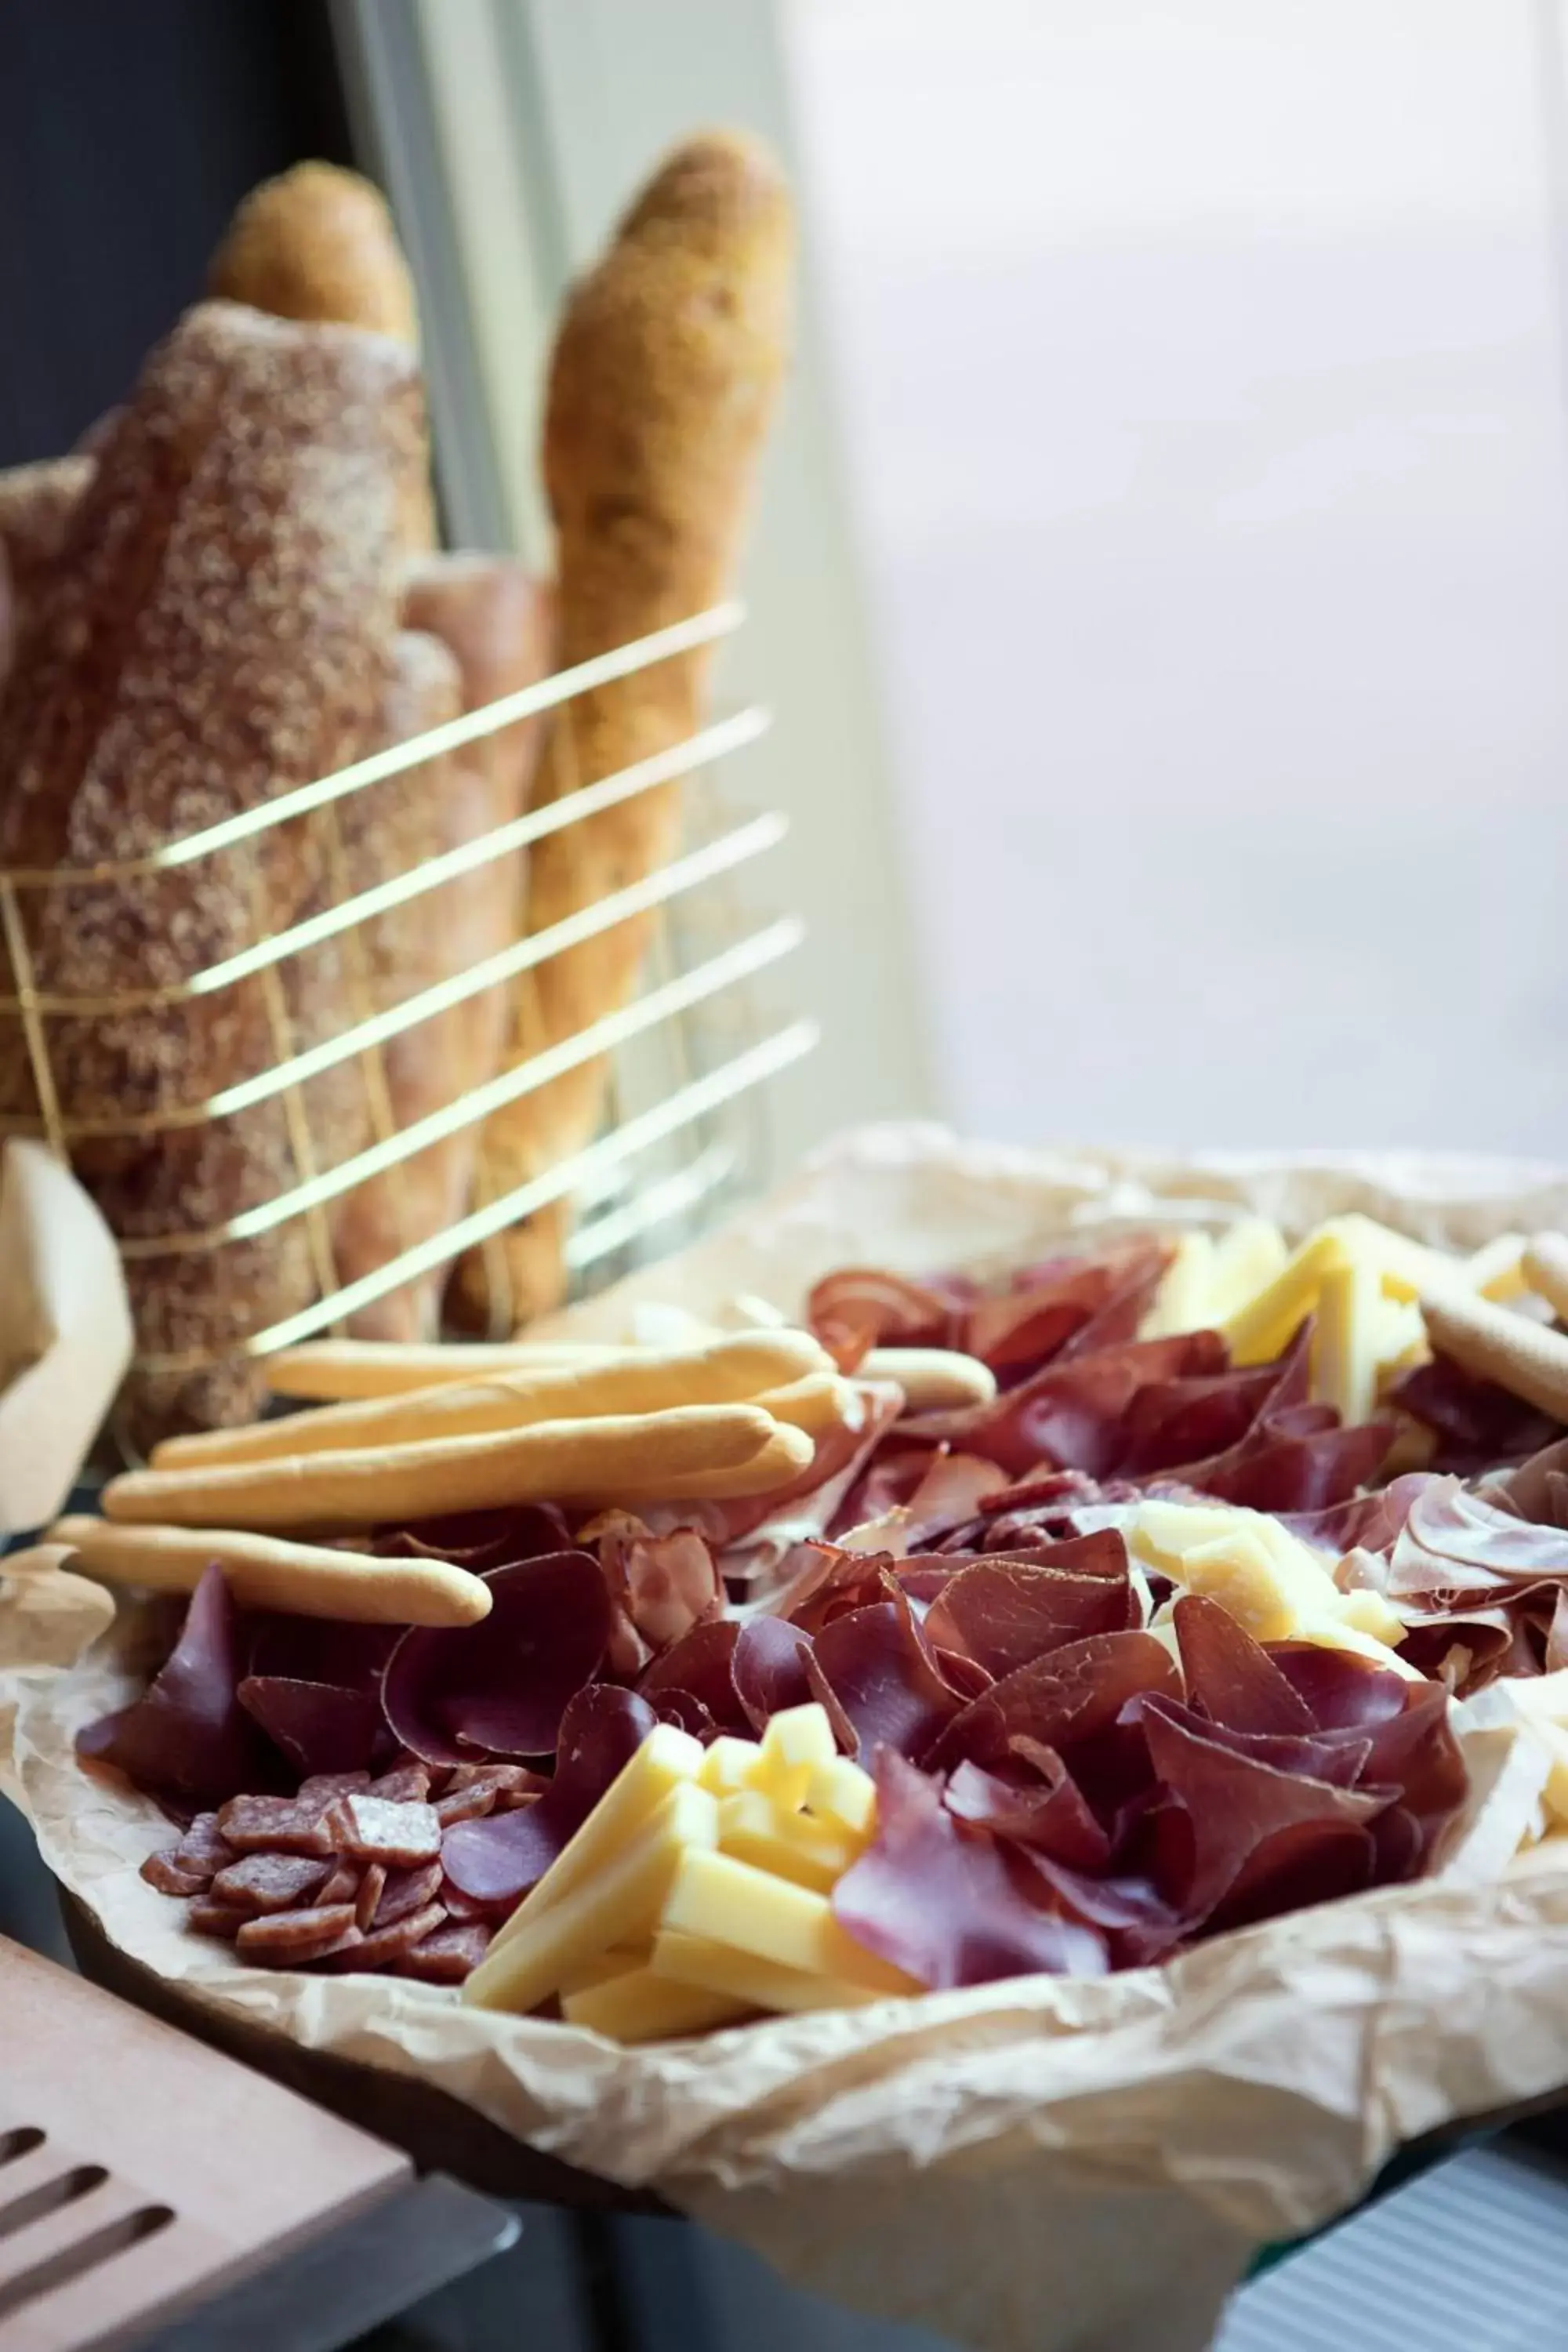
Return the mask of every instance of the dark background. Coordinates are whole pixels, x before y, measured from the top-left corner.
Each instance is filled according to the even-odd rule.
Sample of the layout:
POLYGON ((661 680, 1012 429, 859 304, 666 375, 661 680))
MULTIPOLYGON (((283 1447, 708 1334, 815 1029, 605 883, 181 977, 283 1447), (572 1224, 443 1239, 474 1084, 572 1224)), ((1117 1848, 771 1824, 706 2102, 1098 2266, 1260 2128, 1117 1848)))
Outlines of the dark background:
POLYGON ((207 260, 237 200, 258 181, 305 157, 353 160, 323 0, 0 0, 0 467, 61 453, 132 385, 148 349, 202 289, 207 260))

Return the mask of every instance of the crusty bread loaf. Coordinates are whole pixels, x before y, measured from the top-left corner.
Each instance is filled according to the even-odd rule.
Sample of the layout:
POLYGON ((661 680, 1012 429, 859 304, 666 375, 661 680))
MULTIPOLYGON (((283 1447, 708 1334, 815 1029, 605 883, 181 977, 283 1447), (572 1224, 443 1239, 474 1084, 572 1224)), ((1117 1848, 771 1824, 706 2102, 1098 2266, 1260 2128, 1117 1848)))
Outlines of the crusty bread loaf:
MULTIPOLYGON (((750 503, 757 462, 787 358, 794 238, 788 190, 773 160, 752 140, 721 132, 693 139, 668 158, 625 218, 604 258, 570 295, 552 358, 544 433, 544 478, 558 531, 558 658, 567 666, 710 607, 728 591, 750 503)), ((695 653, 573 700, 553 728, 538 792, 552 799, 686 739, 702 721, 709 661, 695 653)), ((672 855, 679 831, 680 787, 671 783, 546 837, 532 849, 527 926, 534 933, 646 876, 672 855)), ((635 985, 649 928, 641 918, 543 963, 514 1001, 511 1053, 519 1058, 568 1036, 626 1003, 635 985)), ((482 1142, 481 1189, 499 1197, 587 1141, 599 1118, 605 1071, 598 1061, 511 1105, 488 1123, 482 1142)), ((549 1306, 560 1286, 561 1213, 549 1212, 507 1236, 512 1321, 549 1306)), ((488 1321, 492 1284, 472 1258, 460 1268, 458 1297, 468 1325, 488 1321)))
POLYGON ((74 455, 0 472, 0 689, 4 688, 20 639, 62 546, 77 504, 92 471, 92 460, 84 455, 74 455))
MULTIPOLYGON (((417 348, 418 322, 414 284, 384 197, 369 181, 351 171, 320 162, 306 162, 255 188, 239 205, 209 268, 208 292, 291 320, 358 325, 417 348)), ((411 551, 433 546, 436 533, 427 475, 405 492, 403 524, 405 541, 411 551)))
MULTIPOLYGON (((290 324, 216 301, 190 311, 149 361, 134 397, 109 432, 0 709, 0 863, 44 869, 136 857, 340 767, 375 740, 398 620, 400 503, 426 464, 418 371, 406 347, 348 328, 290 324)), ((297 1176, 288 1103, 277 1097, 216 1122, 167 1126, 279 1057, 279 990, 265 974, 184 1003, 49 1021, 51 1063, 67 1121, 148 1119, 143 1135, 79 1135, 71 1159, 122 1240, 208 1232, 290 1187, 297 1176)), ((182 985, 196 971, 289 925, 319 888, 319 826, 296 822, 200 862, 158 873, 26 894, 34 974, 41 989, 95 997, 182 985)), ((262 1235, 185 1254, 132 1256, 128 1268, 141 1349, 156 1357, 219 1350, 308 1302, 317 1277, 306 1220, 262 1235)), ((231 1362, 135 1375, 132 1416, 142 1430, 247 1416, 260 1400, 246 1366, 231 1362)), ((18 1023, 0 1024, 0 1107, 23 1112, 38 1108, 18 1023)))

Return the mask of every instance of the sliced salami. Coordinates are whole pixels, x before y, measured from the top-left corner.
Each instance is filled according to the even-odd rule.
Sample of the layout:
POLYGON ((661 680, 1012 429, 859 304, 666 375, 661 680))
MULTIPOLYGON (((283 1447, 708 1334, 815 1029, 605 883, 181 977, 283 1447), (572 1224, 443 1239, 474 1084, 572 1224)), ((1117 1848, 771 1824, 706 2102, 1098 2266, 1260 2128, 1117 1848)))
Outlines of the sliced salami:
POLYGON ((210 1889, 214 1899, 256 1915, 287 1912, 315 1901, 333 1867, 329 1860, 274 1852, 255 1852, 240 1858, 216 1874, 210 1889))
POLYGON ((374 1921, 386 1883, 387 1872, 384 1864, 373 1863, 365 1865, 355 1897, 355 1921, 362 1932, 368 1934, 374 1921))
POLYGON ((441 1890, 443 1882, 442 1866, 438 1861, 407 1869, 384 1872, 384 1887, 372 1922, 377 1929, 396 1924, 438 1897, 445 1902, 441 1890))
POLYGON ((237 1937, 240 1927, 245 1922, 246 1915, 236 1907, 203 1895, 192 1902, 187 1916, 187 1924, 193 1931, 232 1941, 237 1937))
POLYGON ((333 1852, 333 1842, 324 1827, 321 1807, 315 1801, 270 1796, 238 1796, 227 1801, 217 1815, 217 1829, 237 1853, 267 1850, 315 1856, 328 1856, 333 1852))
POLYGON ((368 1791, 343 1798, 332 1807, 323 1826, 335 1850, 363 1859, 407 1868, 437 1859, 441 1849, 442 1825, 434 1807, 423 1801, 399 1801, 368 1791))
POLYGON ((302 1780, 298 1792, 298 1800, 301 1804, 315 1803, 323 1811, 339 1798, 367 1790, 372 1786, 372 1775, 366 1770, 314 1773, 302 1780))
POLYGON ((149 1853, 141 1867, 140 1874, 143 1881, 163 1894, 177 1897, 200 1895, 210 1884, 210 1874, 185 1870, 179 1866, 179 1848, 177 1844, 149 1853))
POLYGON ((435 1928, 396 1963, 399 1974, 439 1984, 460 1984, 483 1958, 492 1933, 488 1926, 471 1923, 449 1923, 435 1928))
POLYGON ((445 1906, 432 1902, 390 1926, 379 1927, 334 1957, 341 1968, 357 1970, 380 1969, 401 1959, 421 1944, 426 1937, 446 1921, 445 1906))
POLYGON ((430 1768, 416 1759, 410 1759, 369 1782, 368 1793, 377 1799, 391 1803, 425 1802, 429 1798, 432 1779, 430 1768))
POLYGON ((352 1905, 298 1908, 245 1921, 237 1938, 239 1956, 265 1965, 290 1966, 342 1948, 342 1940, 352 1933, 359 1940, 352 1905))
POLYGON ((356 1903, 362 1876, 361 1865, 353 1862, 339 1858, 333 1864, 331 1876, 318 1892, 315 1899, 319 1905, 356 1903))
POLYGON ((481 1818, 495 1809, 499 1791, 493 1787, 476 1782, 465 1788, 450 1791, 435 1801, 434 1809, 444 1829, 462 1821, 481 1818))

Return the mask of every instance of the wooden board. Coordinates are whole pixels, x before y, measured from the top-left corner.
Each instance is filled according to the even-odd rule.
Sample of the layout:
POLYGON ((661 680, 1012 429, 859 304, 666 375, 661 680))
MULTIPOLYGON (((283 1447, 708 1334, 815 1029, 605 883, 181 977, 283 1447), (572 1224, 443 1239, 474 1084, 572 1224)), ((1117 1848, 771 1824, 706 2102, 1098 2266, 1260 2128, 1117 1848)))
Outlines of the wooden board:
POLYGON ((0 1937, 0 2352, 102 2352, 171 2318, 247 2270, 404 2188, 411 2177, 406 2157, 241 2065, 0 1937))
POLYGON ((489 2195, 587 2210, 667 2213, 672 2209, 649 2193, 630 2190, 527 2146, 452 2095, 419 2079, 302 2047, 286 2037, 240 2020, 195 1997, 128 1957, 105 1937, 85 1908, 62 1891, 61 1906, 70 1947, 83 1973, 136 2007, 142 2008, 408 2152, 420 2171, 442 2171, 489 2195))

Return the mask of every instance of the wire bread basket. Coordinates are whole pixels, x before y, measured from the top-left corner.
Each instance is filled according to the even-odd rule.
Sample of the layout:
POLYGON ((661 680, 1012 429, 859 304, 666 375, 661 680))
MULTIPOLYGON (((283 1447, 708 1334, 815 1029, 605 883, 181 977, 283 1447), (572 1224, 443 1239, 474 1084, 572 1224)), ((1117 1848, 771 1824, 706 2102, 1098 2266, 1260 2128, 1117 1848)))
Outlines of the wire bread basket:
MULTIPOLYGON (((0 1017, 20 1021, 37 1099, 34 1115, 0 1117, 0 1133, 40 1136, 68 1165, 83 1138, 154 1137, 280 1101, 288 1128, 293 1181, 216 1226, 136 1234, 119 1244, 127 1264, 215 1254, 302 1221, 319 1290, 310 1305, 237 1339, 228 1352, 258 1358, 343 1326, 347 1317, 557 1201, 574 1204, 565 1265, 576 1290, 610 1280, 651 1243, 681 1239, 766 1167, 763 1087, 816 1043, 810 1021, 769 1016, 757 983, 800 943, 802 926, 791 916, 757 924, 746 908, 742 870, 783 840, 786 819, 730 802, 713 769, 764 733, 769 716, 755 705, 723 715, 668 749, 557 798, 415 867, 344 896, 167 986, 97 997, 58 995, 39 988, 30 939, 42 894, 153 877, 223 855, 300 817, 333 813, 350 798, 608 684, 730 635, 744 616, 732 601, 609 652, 133 860, 90 867, 0 871, 0 918, 15 992, 0 997, 0 1017), (282 975, 290 961, 339 940, 351 949, 366 923, 540 839, 676 780, 684 780, 685 840, 671 861, 543 929, 303 1047, 292 1036, 282 975), (349 1282, 339 1278, 327 1211, 347 1194, 572 1069, 612 1056, 606 1116, 592 1142, 349 1282), (405 1033, 636 916, 652 923, 642 990, 632 1001, 399 1129, 375 1076, 382 1050, 405 1033), (153 1012, 258 981, 266 993, 273 1059, 198 1102, 149 1115, 73 1119, 63 1113, 51 1026, 153 1012), (322 1165, 310 1128, 310 1082, 353 1063, 366 1072, 374 1139, 339 1165, 322 1165)), ((138 1358, 148 1372, 177 1373, 217 1359, 190 1353, 138 1358)))

